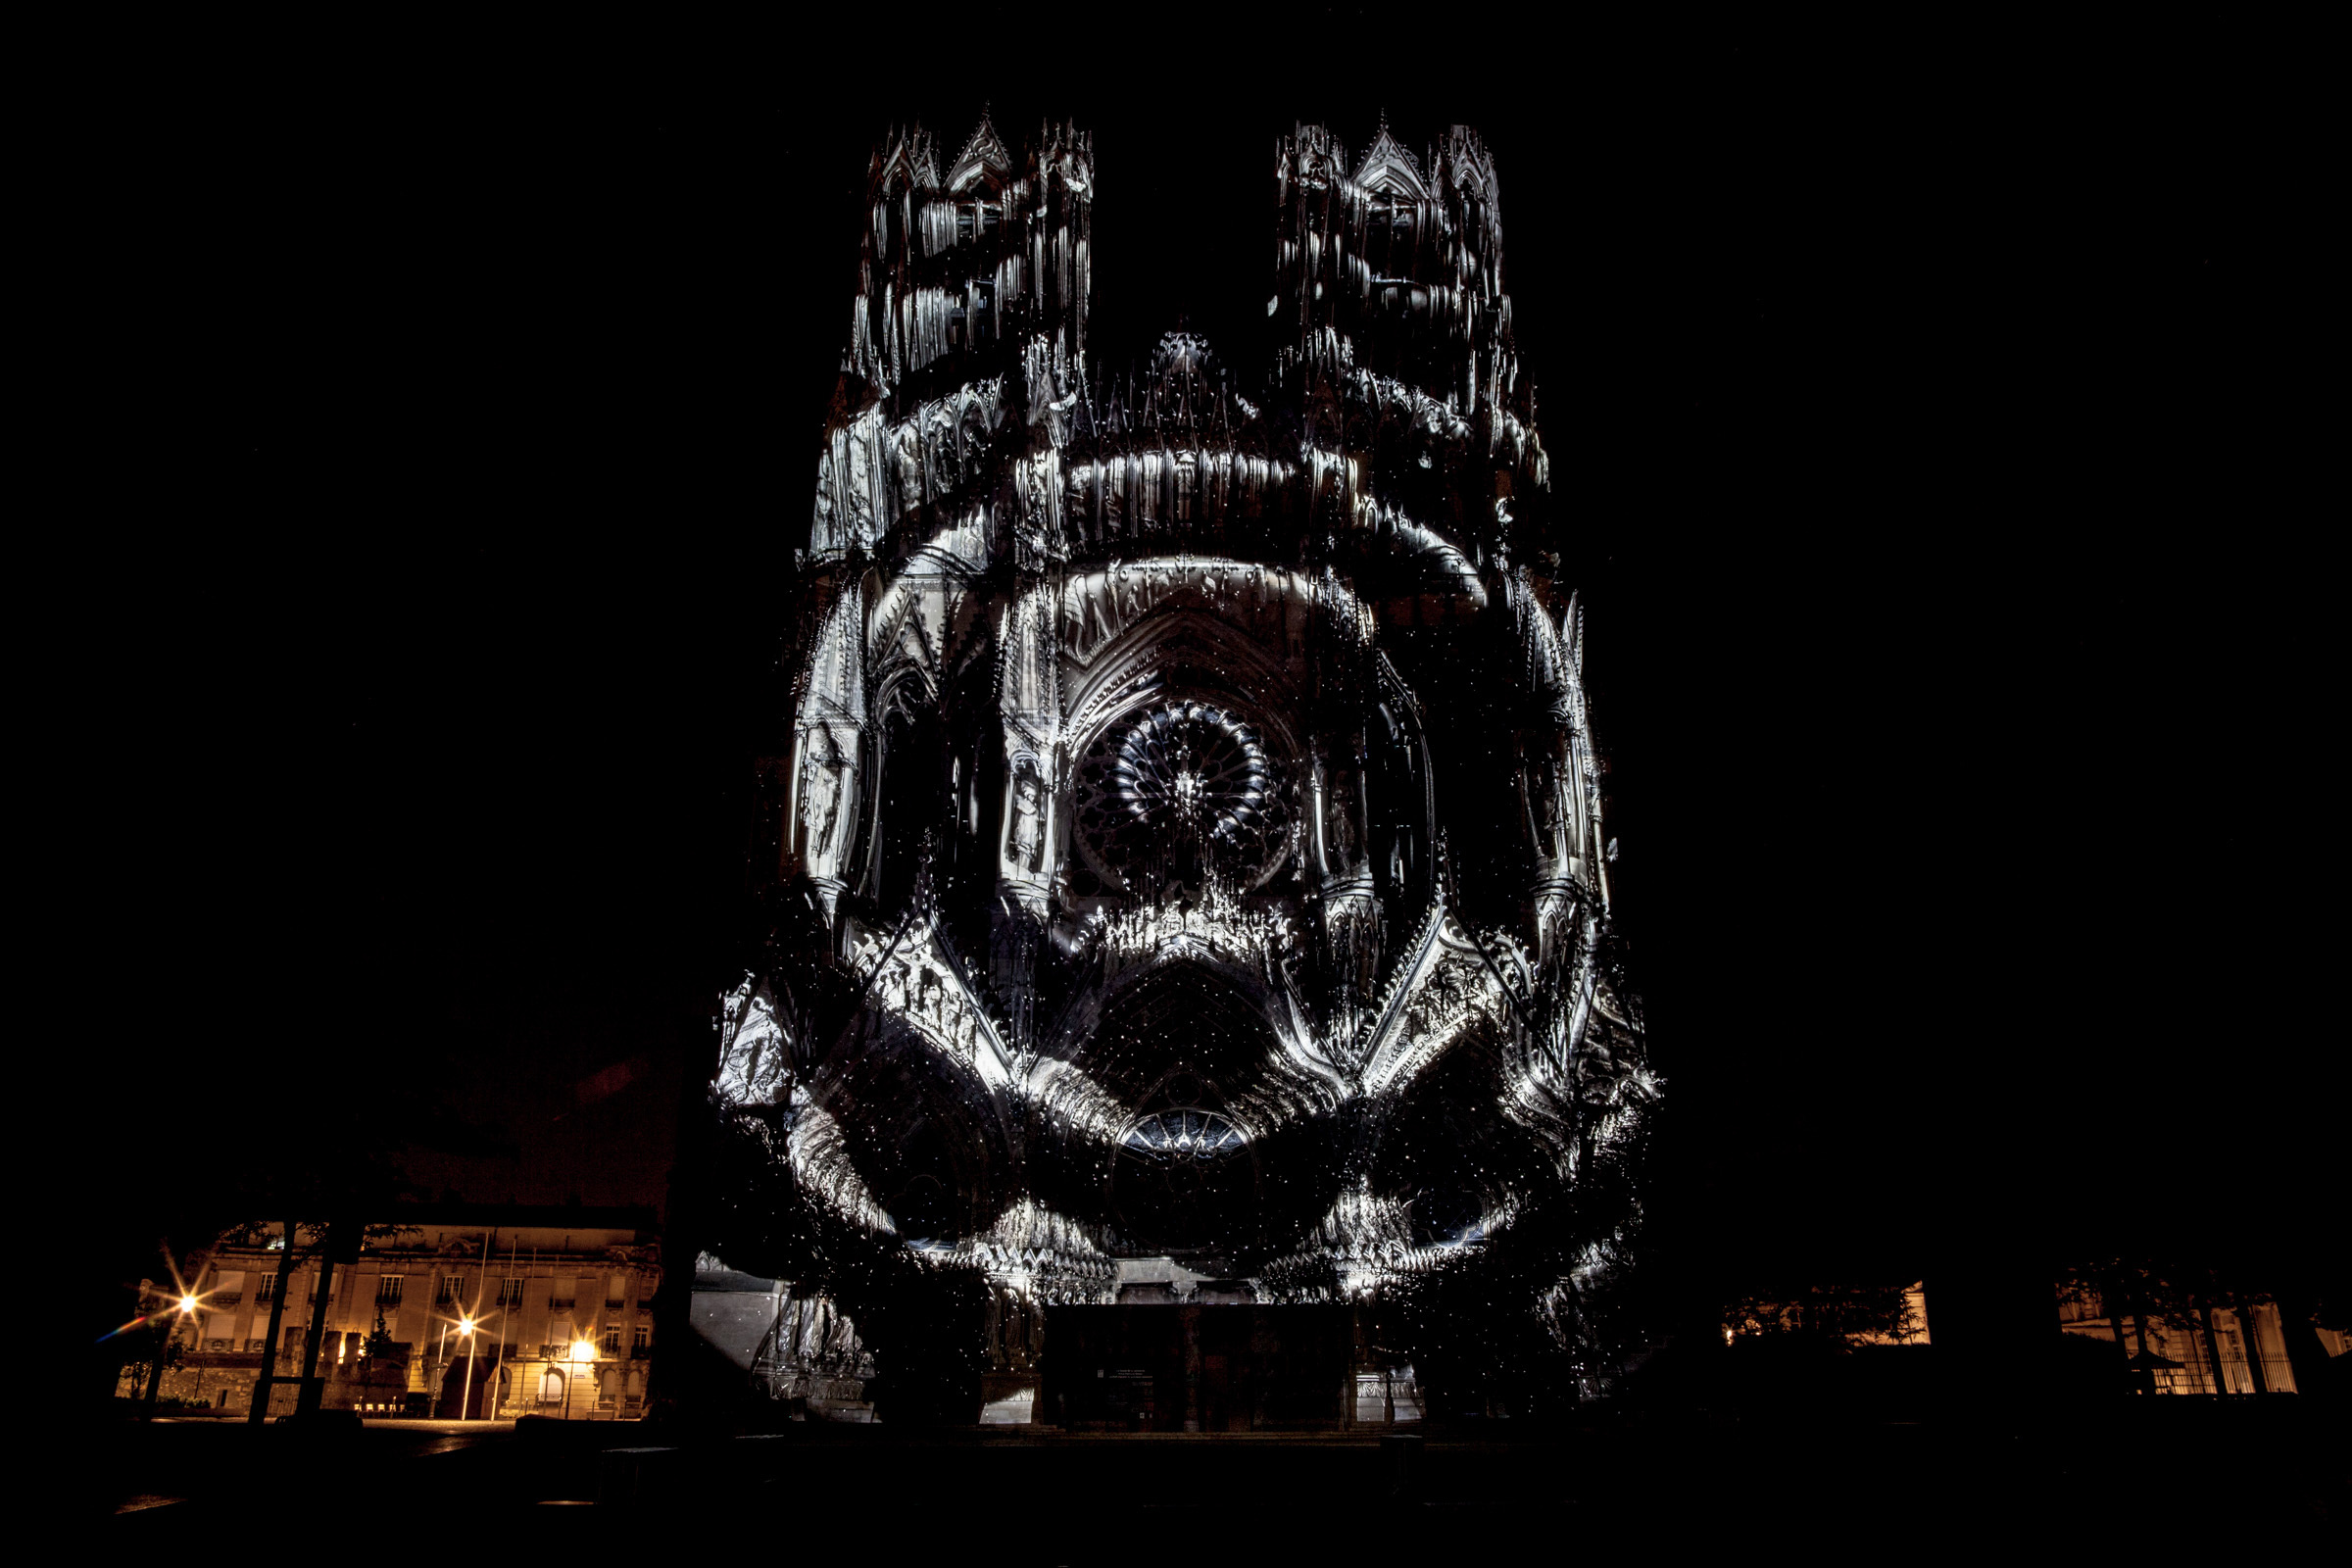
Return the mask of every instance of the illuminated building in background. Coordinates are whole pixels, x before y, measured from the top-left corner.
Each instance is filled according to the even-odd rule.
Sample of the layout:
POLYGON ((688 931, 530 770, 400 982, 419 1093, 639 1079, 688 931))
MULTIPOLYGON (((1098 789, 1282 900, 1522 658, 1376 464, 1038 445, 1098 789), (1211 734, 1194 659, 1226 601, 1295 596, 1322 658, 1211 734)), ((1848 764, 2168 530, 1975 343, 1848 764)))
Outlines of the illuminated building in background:
MULTIPOLYGON (((2114 1310, 2093 1292, 2060 1291, 2058 1298, 2059 1320, 2067 1335, 2111 1348, 2121 1362, 2135 1369, 2140 1392, 2156 1395, 2264 1395, 2299 1393, 2278 1304, 2270 1299, 2187 1312, 2114 1310)), ((2332 1358, 2352 1353, 2352 1334, 2313 1325, 2320 1349, 2332 1358)))
MULTIPOLYGON (((504 1417, 564 1413, 575 1419, 633 1419, 644 1412, 654 1344, 652 1298, 661 1277, 659 1237, 650 1212, 587 1208, 448 1205, 403 1215, 398 1233, 333 1268, 318 1362, 325 1409, 354 1409, 367 1416, 504 1417), (372 1357, 368 1347, 380 1318, 386 1346, 372 1357)), ((227 1243, 213 1250, 189 1284, 197 1308, 176 1318, 182 1360, 164 1376, 163 1398, 244 1413, 266 1363, 266 1339, 281 1251, 274 1232, 254 1245, 227 1243)), ((322 1269, 306 1231, 287 1288, 270 1409, 292 1412, 322 1269)), ((167 1306, 171 1292, 151 1293, 150 1308, 167 1306)), ((121 1393, 135 1396, 133 1368, 121 1393)))

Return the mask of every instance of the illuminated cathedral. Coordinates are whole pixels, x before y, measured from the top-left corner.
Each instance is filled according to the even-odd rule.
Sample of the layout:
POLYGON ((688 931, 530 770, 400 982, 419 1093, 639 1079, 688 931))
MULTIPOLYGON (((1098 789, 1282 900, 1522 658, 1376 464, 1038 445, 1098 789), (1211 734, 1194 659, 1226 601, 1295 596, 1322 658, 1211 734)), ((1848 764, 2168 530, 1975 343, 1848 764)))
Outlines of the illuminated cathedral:
POLYGON ((736 1356, 760 1390, 813 1412, 927 1410, 937 1418, 1191 1429, 1388 1421, 1492 1398, 1498 1361, 1552 1355, 1574 1391, 1606 1382, 1608 1320, 1640 1216, 1636 1166, 1652 1081, 1610 916, 1609 854, 1578 601, 1557 568, 1569 533, 1513 342, 1494 161, 1465 126, 1413 153, 1385 127, 1360 154, 1310 124, 1278 143, 1263 357, 1244 375, 1198 334, 1169 332, 1146 366, 1105 367, 1090 348, 1092 138, 1049 126, 1017 158, 985 121, 952 159, 919 128, 892 136, 873 158, 847 345, 820 453, 756 864, 760 922, 719 1023, 708 1276, 765 1282, 736 1356))

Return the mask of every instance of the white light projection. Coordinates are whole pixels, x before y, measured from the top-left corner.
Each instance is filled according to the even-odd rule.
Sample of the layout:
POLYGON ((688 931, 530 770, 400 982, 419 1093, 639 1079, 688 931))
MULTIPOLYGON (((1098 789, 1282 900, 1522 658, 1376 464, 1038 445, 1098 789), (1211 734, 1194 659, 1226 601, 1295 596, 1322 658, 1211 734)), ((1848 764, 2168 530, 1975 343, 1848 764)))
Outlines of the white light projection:
POLYGON ((870 1006, 878 1013, 905 1022, 951 1060, 963 1064, 993 1089, 1006 1087, 1011 1083, 1012 1055, 943 945, 935 915, 919 912, 893 934, 876 933, 860 940, 852 951, 852 962, 863 977, 870 1006))
POLYGON ((1571 1212, 1559 1197, 1633 1155, 1656 1094, 1611 910, 1582 610, 1557 568, 1571 541, 1511 340, 1494 163, 1476 133, 1452 126, 1420 156, 1384 131, 1357 162, 1326 127, 1301 125, 1278 147, 1272 365, 1245 385, 1198 333, 1175 332, 1133 373, 1090 357, 1092 141, 1051 125, 1016 157, 984 122, 952 164, 919 128, 876 151, 852 331, 823 449, 804 576, 768 907, 760 966, 722 1000, 714 1099, 721 1112, 781 1130, 784 1171, 871 1243, 988 1282, 993 1370, 1034 1366, 1042 1303, 1115 1300, 1122 1261, 1265 1300, 1370 1299, 1470 1269, 1541 1221, 1569 1298, 1606 1288, 1631 1242, 1633 1213, 1571 1212), (1152 1211, 1117 1184, 1119 1170, 1152 1170, 1152 1211))
POLYGON ((720 1044, 715 1088, 721 1102, 738 1106, 773 1102, 783 1091, 790 1071, 788 1036, 776 1015, 775 1003, 767 982, 747 971, 740 985, 722 996, 719 1025, 720 1044))

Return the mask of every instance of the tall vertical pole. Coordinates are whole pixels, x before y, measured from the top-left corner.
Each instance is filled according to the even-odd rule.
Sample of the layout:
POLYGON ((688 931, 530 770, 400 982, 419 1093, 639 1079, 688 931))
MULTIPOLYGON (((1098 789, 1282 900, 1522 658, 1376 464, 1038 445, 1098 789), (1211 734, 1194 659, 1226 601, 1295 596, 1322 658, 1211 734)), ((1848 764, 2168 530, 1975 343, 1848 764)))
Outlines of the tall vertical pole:
POLYGON ((274 1384, 286 1293, 291 1279, 297 1229, 296 1223, 290 1218, 283 1222, 283 1235, 265 1342, 264 1360, 256 1385, 248 1416, 249 1425, 265 1422, 274 1384))
POLYGON ((298 1416, 317 1414, 320 1406, 322 1392, 318 1384, 317 1368, 320 1345, 329 1311, 337 1241, 331 1224, 321 1232, 320 1272, 315 1296, 311 1326, 305 1342, 301 1384, 299 1388, 296 1412, 298 1416))
POLYGON ((2251 1303, 2244 1293, 2233 1293, 2231 1298, 2240 1332, 2253 1394, 2263 1396, 2269 1393, 2269 1382, 2263 1362, 2258 1326, 2251 1303))
POLYGON ((471 1392, 475 1379, 480 1322, 479 1300, 488 1280, 487 1270, 490 1259, 490 1234, 486 1231, 481 1274, 478 1279, 472 1307, 468 1311, 469 1329, 467 1334, 468 1346, 467 1365, 465 1385, 462 1391, 461 1421, 467 1419, 471 1392))
POLYGON ((2211 1306, 2201 1302, 2197 1310, 2203 1326, 2205 1344, 2216 1396, 2228 1396, 2230 1392, 2222 1356, 2211 1306))
MULTIPOLYGON (((499 1315, 499 1341, 494 1352, 493 1369, 494 1375, 503 1375, 504 1321, 505 1315, 503 1298, 505 1294, 502 1285, 501 1299, 502 1310, 499 1315)), ((515 1265, 515 1244, 511 1243, 510 1275, 515 1265)))

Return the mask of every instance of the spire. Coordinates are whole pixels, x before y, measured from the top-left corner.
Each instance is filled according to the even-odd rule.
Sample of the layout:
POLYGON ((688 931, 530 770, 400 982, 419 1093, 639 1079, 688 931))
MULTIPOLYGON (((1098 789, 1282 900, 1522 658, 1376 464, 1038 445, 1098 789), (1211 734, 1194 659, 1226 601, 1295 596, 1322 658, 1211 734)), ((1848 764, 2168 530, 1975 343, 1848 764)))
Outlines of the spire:
POLYGON ((936 187, 938 182, 932 139, 917 121, 905 126, 893 126, 876 152, 869 172, 869 195, 877 194, 902 182, 915 189, 928 190, 936 187))
POLYGON ((1428 184, 1418 160, 1396 139, 1390 129, 1384 108, 1376 135, 1356 169, 1355 182, 1369 189, 1386 188, 1420 199, 1427 199, 1428 184))
POLYGON ((984 104, 982 117, 952 166, 945 184, 952 190, 961 190, 987 173, 1001 179, 1010 173, 1010 158, 993 126, 988 109, 984 104))

